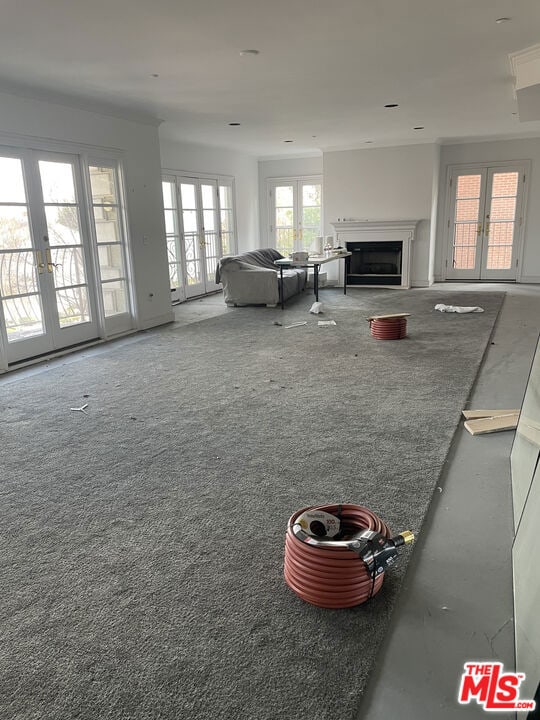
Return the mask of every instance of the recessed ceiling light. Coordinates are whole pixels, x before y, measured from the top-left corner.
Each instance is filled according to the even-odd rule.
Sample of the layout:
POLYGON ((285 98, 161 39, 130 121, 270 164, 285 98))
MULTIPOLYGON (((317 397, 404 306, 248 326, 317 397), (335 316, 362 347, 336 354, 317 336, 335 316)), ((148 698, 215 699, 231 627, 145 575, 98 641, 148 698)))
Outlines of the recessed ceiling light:
POLYGON ((229 126, 239 126, 242 124, 238 122, 231 122, 230 121, 229 126))
POLYGON ((400 106, 396 103, 391 103, 389 104, 385 104, 384 107, 387 108, 395 108, 400 106))
POLYGON ((312 135, 312 138, 316 138, 317 136, 316 135, 312 135))
POLYGON ((292 140, 284 140, 285 143, 291 143, 295 141, 292 140))
POLYGON ((365 144, 373 144, 373 141, 372 140, 369 140, 365 141, 365 144))
POLYGON ((160 77, 159 76, 159 74, 155 73, 151 74, 151 77, 156 78, 160 77))
POLYGON ((516 112, 512 112, 513 117, 514 116, 518 115, 518 113, 516 112))
POLYGON ((255 49, 248 49, 240 51, 240 55, 243 56, 253 56, 257 55, 261 52, 255 49))
POLYGON ((500 24, 511 21, 511 18, 509 17, 499 17, 501 18, 497 18, 495 22, 498 24, 500 24))
POLYGON ((414 129, 412 130, 421 130, 425 129, 424 126, 417 126, 412 128, 414 129))

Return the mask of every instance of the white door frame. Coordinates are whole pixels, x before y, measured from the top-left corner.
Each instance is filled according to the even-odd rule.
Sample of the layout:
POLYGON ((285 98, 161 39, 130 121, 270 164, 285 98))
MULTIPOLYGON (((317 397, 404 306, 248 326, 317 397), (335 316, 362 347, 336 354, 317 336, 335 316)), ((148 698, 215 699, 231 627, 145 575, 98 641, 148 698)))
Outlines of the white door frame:
POLYGON ((221 207, 219 193, 219 186, 225 185, 230 187, 232 200, 232 240, 230 254, 236 254, 238 245, 235 178, 227 175, 193 172, 169 169, 162 169, 162 179, 169 182, 174 181, 176 185, 177 223, 180 238, 179 242, 181 255, 183 292, 179 293, 181 301, 219 290, 220 286, 215 283, 214 277, 209 277, 207 270, 205 246, 199 246, 201 253, 202 282, 197 285, 198 290, 190 292, 187 280, 187 275, 181 195, 180 185, 184 183, 194 183, 197 203, 197 219, 199 231, 199 242, 205 240, 204 218, 202 203, 202 185, 213 185, 215 189, 215 196, 214 215, 218 260, 223 254, 221 226, 221 207))
POLYGON ((447 165, 445 186, 446 190, 444 224, 444 251, 442 259, 441 278, 444 281, 449 279, 449 268, 451 268, 453 239, 453 220, 452 211, 454 203, 453 193, 456 193, 451 186, 451 181, 453 177, 461 172, 464 174, 485 171, 486 176, 490 168, 499 168, 518 169, 522 175, 519 182, 523 182, 520 209, 516 208, 516 228, 514 241, 516 264, 515 282, 520 282, 523 272, 524 238, 526 226, 529 181, 531 172, 531 160, 501 161, 455 164, 447 165))
POLYGON ((212 181, 208 180, 204 181, 197 177, 184 177, 178 178, 177 189, 178 219, 184 260, 185 294, 187 299, 206 294, 207 275, 206 270, 205 235, 203 216, 201 182, 211 183, 212 181), (196 212, 196 235, 193 239, 195 250, 197 254, 195 260, 188 260, 186 255, 184 219, 183 215, 185 210, 181 197, 181 185, 193 185, 195 202, 195 207, 188 210, 196 212), (199 270, 200 282, 190 286, 187 281, 187 264, 190 262, 197 262, 199 266, 199 270))
MULTIPOLYGON (((80 219, 81 225, 85 225, 91 239, 90 260, 87 270, 92 272, 92 280, 96 297, 97 342, 104 340, 110 336, 131 331, 134 327, 138 327, 138 306, 135 299, 135 292, 132 269, 133 265, 132 248, 130 240, 127 203, 128 199, 125 189, 122 161, 125 155, 124 151, 116 148, 60 140, 56 140, 0 131, 0 152, 6 156, 21 157, 21 153, 38 152, 76 156, 79 169, 79 186, 77 190, 82 191, 79 201, 80 219), (97 250, 91 221, 92 215, 92 205, 86 169, 88 164, 100 159, 106 164, 114 163, 117 173, 119 201, 121 212, 128 290, 131 308, 130 328, 113 326, 103 315, 103 307, 100 298, 101 289, 98 282, 99 275, 96 256, 97 250)), ((0 372, 9 371, 10 367, 8 360, 8 346, 2 309, 0 302, 0 372)), ((44 356, 61 355, 66 350, 54 349, 44 351, 44 356)), ((21 360, 19 364, 34 363, 33 354, 27 361, 21 360)))
POLYGON ((2 318, 2 335, 7 363, 17 363, 36 356, 60 350, 79 344, 96 340, 100 334, 99 312, 96 300, 97 290, 91 246, 92 241, 87 220, 85 192, 80 157, 71 153, 20 148, 0 151, 3 156, 17 157, 21 161, 25 182, 29 224, 33 249, 36 259, 36 277, 39 289, 38 297, 41 305, 43 333, 34 337, 20 339, 14 342, 8 342, 4 316, 2 318), (54 264, 54 249, 62 250, 63 244, 53 244, 47 224, 46 207, 76 207, 79 243, 73 243, 73 248, 80 248, 84 277, 81 282, 73 285, 83 287, 87 300, 88 320, 61 327, 58 311, 56 274, 62 266, 54 264), (76 202, 55 203, 47 202, 43 196, 42 179, 39 165, 40 161, 65 164, 71 168, 76 202))

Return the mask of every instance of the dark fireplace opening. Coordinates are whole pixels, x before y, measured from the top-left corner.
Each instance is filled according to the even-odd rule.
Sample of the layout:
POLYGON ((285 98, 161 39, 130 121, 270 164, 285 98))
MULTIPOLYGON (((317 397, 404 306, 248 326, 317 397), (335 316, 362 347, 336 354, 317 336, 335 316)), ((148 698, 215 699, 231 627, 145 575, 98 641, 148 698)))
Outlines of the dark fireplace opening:
POLYGON ((374 242, 347 242, 347 249, 353 254, 349 259, 347 270, 347 284, 392 285, 401 285, 402 263, 402 241, 389 242, 383 241, 374 242))

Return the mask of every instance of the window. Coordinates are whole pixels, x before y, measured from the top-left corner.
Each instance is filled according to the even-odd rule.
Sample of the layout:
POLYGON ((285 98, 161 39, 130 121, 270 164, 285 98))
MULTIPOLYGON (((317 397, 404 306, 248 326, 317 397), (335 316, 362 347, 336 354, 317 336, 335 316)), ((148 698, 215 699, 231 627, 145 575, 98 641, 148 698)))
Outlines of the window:
POLYGON ((269 181, 269 237, 270 245, 274 247, 285 256, 294 251, 309 251, 317 237, 322 235, 322 180, 318 178, 301 178, 269 181))
POLYGON ((130 312, 123 226, 118 186, 118 174, 115 165, 89 164, 89 171, 92 200, 92 209, 97 245, 100 279, 104 314, 105 318, 130 312))

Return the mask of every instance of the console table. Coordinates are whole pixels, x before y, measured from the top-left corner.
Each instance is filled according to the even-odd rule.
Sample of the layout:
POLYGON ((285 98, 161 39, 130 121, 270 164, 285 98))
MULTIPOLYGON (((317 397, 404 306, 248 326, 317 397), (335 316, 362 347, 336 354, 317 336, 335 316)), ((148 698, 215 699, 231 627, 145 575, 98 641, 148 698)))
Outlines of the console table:
MULTIPOLYGON (((352 253, 344 251, 338 254, 334 253, 323 256, 313 256, 304 261, 296 261, 286 258, 275 260, 274 264, 280 268, 280 302, 282 310, 284 309, 283 280, 283 267, 301 267, 314 269, 314 291, 316 302, 319 298, 319 268, 324 264, 336 260, 343 259, 345 264, 352 253)), ((344 294, 346 294, 346 283, 344 283, 344 294)))

